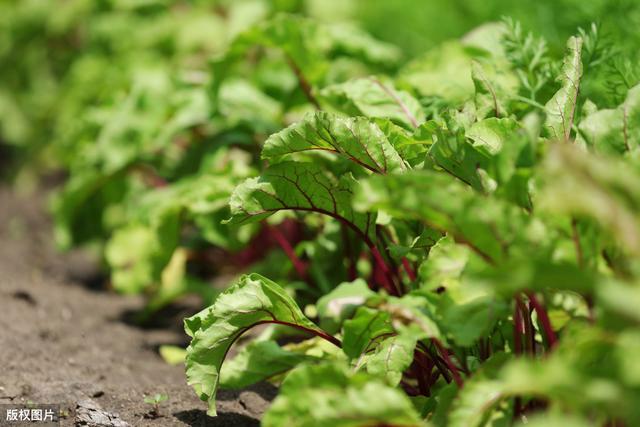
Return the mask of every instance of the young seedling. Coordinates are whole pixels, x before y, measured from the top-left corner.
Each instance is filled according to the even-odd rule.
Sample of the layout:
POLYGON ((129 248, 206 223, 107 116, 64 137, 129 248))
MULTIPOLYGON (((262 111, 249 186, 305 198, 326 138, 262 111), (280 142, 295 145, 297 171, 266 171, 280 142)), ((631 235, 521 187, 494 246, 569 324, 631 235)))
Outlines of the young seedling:
POLYGON ((156 393, 155 395, 151 396, 144 396, 144 402, 147 404, 152 405, 152 409, 144 416, 146 417, 153 418, 157 418, 161 416, 160 411, 159 405, 165 401, 169 399, 167 394, 156 393))

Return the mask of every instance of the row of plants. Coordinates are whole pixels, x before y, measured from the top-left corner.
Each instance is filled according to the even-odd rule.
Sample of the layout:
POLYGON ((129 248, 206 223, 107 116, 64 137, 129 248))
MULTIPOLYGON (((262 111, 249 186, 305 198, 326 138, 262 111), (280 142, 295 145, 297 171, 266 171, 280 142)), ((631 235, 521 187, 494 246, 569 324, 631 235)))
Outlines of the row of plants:
POLYGON ((3 24, 15 40, 0 46, 0 56, 17 64, 0 84, 2 136, 44 162, 68 170, 68 178, 53 202, 57 241, 63 247, 94 244, 109 268, 111 286, 122 293, 144 293, 149 301, 142 320, 187 293, 199 294, 207 308, 184 322, 192 341, 186 352, 187 379, 214 415, 217 388, 242 388, 265 379, 282 385, 278 396, 263 419, 263 425, 424 425, 447 426, 508 425, 636 425, 640 372, 634 356, 640 338, 638 304, 639 202, 640 86, 636 57, 619 38, 603 36, 597 24, 581 30, 568 40, 564 57, 511 20, 483 25, 460 39, 440 43, 415 58, 349 24, 323 22, 281 12, 300 12, 297 2, 73 1, 61 2, 58 14, 46 2, 26 1, 21 8, 6 7, 3 24), (233 358, 225 357, 232 345, 250 328, 263 326, 233 358), (136 37, 121 37, 134 26, 136 37))
MULTIPOLYGON (((213 66, 212 99, 219 101, 224 83, 243 72, 258 73, 262 65, 256 51, 282 55, 295 74, 298 89, 306 98, 306 114, 262 143, 260 174, 237 184, 230 197, 227 225, 261 224, 271 230, 293 223, 302 229, 302 241, 281 245, 293 268, 287 279, 262 272, 243 275, 209 307, 185 321, 185 329, 192 339, 186 355, 187 379, 214 415, 217 388, 242 388, 261 380, 283 381, 278 395, 262 421, 263 425, 425 425, 448 426, 509 425, 634 425, 639 419, 635 355, 639 334, 635 302, 638 298, 638 146, 640 135, 640 87, 608 65, 618 52, 603 40, 596 25, 568 39, 564 59, 548 56, 544 42, 510 21, 482 26, 460 40, 445 43, 388 75, 351 76, 337 83, 327 82, 328 64, 314 52, 314 23, 283 16, 241 35, 213 66), (250 328, 271 325, 227 361, 229 348, 250 328)), ((364 52, 352 49, 352 57, 364 52)))

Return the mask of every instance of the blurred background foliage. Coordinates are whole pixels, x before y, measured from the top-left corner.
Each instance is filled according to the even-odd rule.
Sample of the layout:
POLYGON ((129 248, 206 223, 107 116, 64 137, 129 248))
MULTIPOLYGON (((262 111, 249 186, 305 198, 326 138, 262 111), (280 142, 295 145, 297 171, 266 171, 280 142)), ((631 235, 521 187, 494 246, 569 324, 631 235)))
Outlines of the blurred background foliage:
MULTIPOLYGON (((552 51, 560 52, 567 37, 579 27, 587 28, 591 22, 600 22, 603 33, 614 39, 618 48, 636 46, 640 36, 640 3, 635 0, 393 0, 181 0, 3 0, 0 5, 0 140, 3 176, 9 174, 8 158, 14 158, 14 166, 55 145, 50 143, 64 138, 68 140, 80 121, 87 120, 85 107, 111 102, 144 71, 162 64, 163 69, 198 70, 213 55, 221 52, 235 35, 252 24, 280 12, 297 13, 330 22, 353 21, 375 37, 399 46, 407 59, 423 53, 439 42, 459 36, 480 24, 507 16, 522 23, 523 28, 546 38, 552 51)), ((55 156, 39 155, 40 165, 66 160, 65 151, 74 149, 61 143, 55 156)))

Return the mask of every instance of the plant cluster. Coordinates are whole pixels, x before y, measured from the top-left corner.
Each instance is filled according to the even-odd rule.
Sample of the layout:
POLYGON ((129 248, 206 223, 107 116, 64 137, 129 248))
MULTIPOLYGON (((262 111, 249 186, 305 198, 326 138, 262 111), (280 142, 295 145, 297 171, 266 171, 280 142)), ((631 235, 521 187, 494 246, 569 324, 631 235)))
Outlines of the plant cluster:
POLYGON ((232 191, 228 224, 266 223, 270 229, 292 221, 303 229, 302 241, 285 249, 300 283, 275 282, 265 274, 244 274, 210 306, 184 322, 192 341, 186 355, 187 379, 214 415, 217 388, 241 388, 262 379, 283 380, 280 393, 263 419, 263 425, 417 425, 460 426, 529 424, 632 425, 640 420, 634 351, 640 333, 635 305, 639 294, 637 257, 639 248, 638 210, 640 86, 632 87, 621 104, 610 109, 598 103, 602 59, 607 51, 597 49, 598 26, 568 39, 564 58, 549 57, 544 44, 511 22, 483 26, 457 42, 448 42, 403 66, 395 75, 368 75, 328 84, 321 79, 324 64, 305 43, 313 38, 292 36, 315 27, 312 23, 282 17, 242 35, 214 66, 213 98, 219 97, 219 87, 239 70, 256 73, 261 65, 251 46, 269 46, 294 65, 295 75, 311 111, 266 139, 259 154, 263 164, 259 176, 247 178, 232 191), (230 348, 247 329, 266 324, 271 325, 230 360, 224 360, 230 348))

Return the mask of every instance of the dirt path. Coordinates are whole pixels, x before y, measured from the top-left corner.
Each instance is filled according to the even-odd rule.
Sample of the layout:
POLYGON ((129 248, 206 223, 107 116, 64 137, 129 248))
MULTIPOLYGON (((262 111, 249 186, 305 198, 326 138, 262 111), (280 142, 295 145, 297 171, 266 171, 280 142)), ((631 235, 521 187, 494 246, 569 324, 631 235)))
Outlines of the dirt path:
POLYGON ((198 306, 184 307, 162 320, 165 325, 150 329, 143 329, 126 321, 144 304, 140 298, 127 298, 99 289, 95 266, 86 255, 78 253, 62 255, 55 252, 52 245, 50 223, 42 208, 42 197, 31 198, 17 197, 8 190, 0 187, 0 403, 57 403, 70 415, 62 421, 62 425, 74 425, 76 403, 84 399, 91 399, 106 411, 119 414, 120 418, 133 426, 255 426, 276 392, 272 386, 265 384, 240 392, 219 392, 218 417, 212 418, 205 416, 205 403, 200 401, 186 384, 182 366, 169 366, 158 356, 157 347, 162 344, 184 344, 186 338, 181 329, 181 316, 196 311, 198 306), (162 417, 155 419, 144 418, 151 408, 143 402, 143 395, 166 393, 170 399, 161 406, 162 417))

